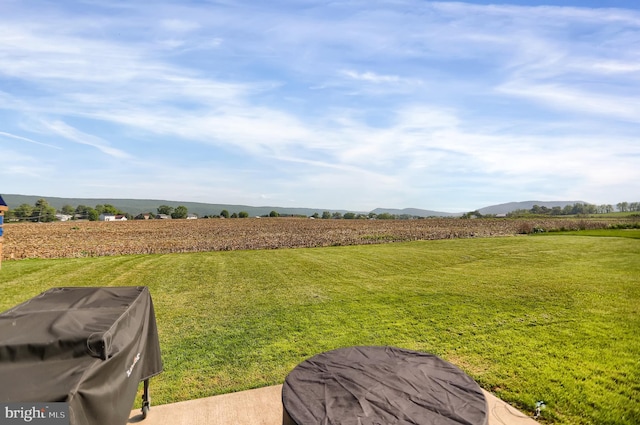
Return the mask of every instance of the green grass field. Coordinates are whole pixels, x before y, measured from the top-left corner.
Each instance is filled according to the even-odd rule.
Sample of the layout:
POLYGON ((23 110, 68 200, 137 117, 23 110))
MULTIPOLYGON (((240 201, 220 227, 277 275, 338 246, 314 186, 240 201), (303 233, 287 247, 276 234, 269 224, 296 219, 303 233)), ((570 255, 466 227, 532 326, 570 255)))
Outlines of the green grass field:
POLYGON ((559 235, 582 236, 610 237, 620 237, 627 238, 640 239, 640 229, 596 229, 592 230, 567 231, 561 232, 553 232, 546 234, 536 234, 539 235, 559 235))
POLYGON ((150 383, 154 405, 282 383, 287 373, 302 360, 326 350, 353 345, 390 345, 435 353, 465 370, 484 388, 530 415, 537 401, 545 401, 542 422, 568 424, 639 424, 640 416, 640 240, 633 237, 592 237, 557 235, 427 241, 366 246, 106 257, 52 260, 5 261, 0 271, 1 311, 55 286, 147 285, 150 289, 156 309, 165 371, 150 383))

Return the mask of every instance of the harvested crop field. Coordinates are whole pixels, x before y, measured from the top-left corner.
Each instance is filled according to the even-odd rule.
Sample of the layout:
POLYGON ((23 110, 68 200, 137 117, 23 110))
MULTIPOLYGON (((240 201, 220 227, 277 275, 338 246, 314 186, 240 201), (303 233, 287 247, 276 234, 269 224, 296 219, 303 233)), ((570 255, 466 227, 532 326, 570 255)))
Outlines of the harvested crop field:
POLYGON ((164 220, 107 222, 6 223, 3 250, 3 260, 35 258, 66 258, 136 254, 194 252, 232 250, 269 249, 371 244, 403 241, 460 238, 505 236, 529 233, 535 230, 602 228, 625 221, 618 219, 543 219, 539 220, 509 219, 484 219, 478 220, 444 219, 388 220, 329 220, 301 218, 249 218, 237 219, 164 220))

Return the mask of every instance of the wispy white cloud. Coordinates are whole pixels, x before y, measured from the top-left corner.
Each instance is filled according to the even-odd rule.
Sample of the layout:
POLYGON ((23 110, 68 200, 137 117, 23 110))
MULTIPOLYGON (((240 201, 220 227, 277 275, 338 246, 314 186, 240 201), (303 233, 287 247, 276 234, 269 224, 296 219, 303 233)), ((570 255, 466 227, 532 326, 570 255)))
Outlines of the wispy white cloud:
POLYGON ((640 72, 640 59, 636 60, 632 60, 627 62, 623 61, 610 60, 606 60, 596 61, 589 65, 597 72, 603 72, 609 74, 624 74, 629 73, 637 75, 631 75, 635 78, 640 80, 640 76, 636 74, 640 72))
MULTIPOLYGON (((30 154, 25 154, 11 148, 3 147, 2 154, 3 165, 0 169, 0 178, 3 182, 3 187, 9 188, 26 180, 34 178, 37 179, 46 179, 46 176, 55 168, 47 161, 42 159, 41 153, 36 151, 31 150, 30 154)), ((32 194, 36 192, 24 193, 27 194, 32 194)))
POLYGON ((52 122, 43 122, 44 126, 54 133, 59 135, 66 139, 76 143, 93 147, 110 156, 122 159, 129 158, 129 155, 125 152, 110 146, 108 142, 99 137, 84 133, 69 125, 62 121, 54 121, 52 122))
POLYGON ((25 137, 19 136, 9 133, 0 131, 0 137, 2 137, 9 138, 26 142, 55 149, 62 149, 61 147, 49 144, 36 141, 25 137))
POLYGON ((190 32, 198 29, 202 26, 198 23, 193 21, 189 21, 180 19, 164 19, 160 21, 161 27, 166 30, 174 32, 183 33, 190 32))
POLYGON ((640 99, 635 96, 620 95, 616 96, 603 93, 577 89, 566 85, 554 84, 535 84, 531 82, 520 82, 513 81, 497 88, 499 91, 507 94, 525 97, 545 104, 554 109, 561 109, 578 112, 583 112, 595 115, 601 115, 640 123, 640 99))
POLYGON ((361 73, 351 70, 345 70, 341 73, 355 80, 360 80, 373 83, 397 83, 402 81, 401 77, 394 75, 381 75, 368 71, 361 73))

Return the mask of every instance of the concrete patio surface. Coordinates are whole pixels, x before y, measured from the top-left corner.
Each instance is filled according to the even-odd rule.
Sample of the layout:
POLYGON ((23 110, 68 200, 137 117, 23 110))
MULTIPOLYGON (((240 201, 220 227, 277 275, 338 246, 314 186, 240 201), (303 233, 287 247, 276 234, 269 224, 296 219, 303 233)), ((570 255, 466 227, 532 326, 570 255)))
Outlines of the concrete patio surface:
MULTIPOLYGON (((170 404, 154 406, 152 401, 151 409, 146 419, 142 421, 140 409, 132 410, 128 423, 138 423, 145 425, 282 425, 282 384, 263 388, 221 395, 207 398, 192 400, 170 404)), ((488 403, 489 419, 489 425, 538 425, 536 421, 510 406, 489 393, 485 392, 485 397, 488 403)))

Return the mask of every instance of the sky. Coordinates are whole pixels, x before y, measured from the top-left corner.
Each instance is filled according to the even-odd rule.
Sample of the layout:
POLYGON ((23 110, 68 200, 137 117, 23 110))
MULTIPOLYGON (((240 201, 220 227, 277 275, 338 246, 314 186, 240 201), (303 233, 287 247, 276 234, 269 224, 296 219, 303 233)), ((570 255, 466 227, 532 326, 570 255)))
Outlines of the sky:
POLYGON ((275 0, 264 2, 235 0, 131 1, 1 0, 0 5, 0 193, 57 197, 154 199, 191 202, 369 211, 378 208, 415 208, 460 213, 511 201, 582 201, 600 205, 640 201, 640 3, 636 1, 535 1, 515 0, 440 2, 417 0, 275 0))

